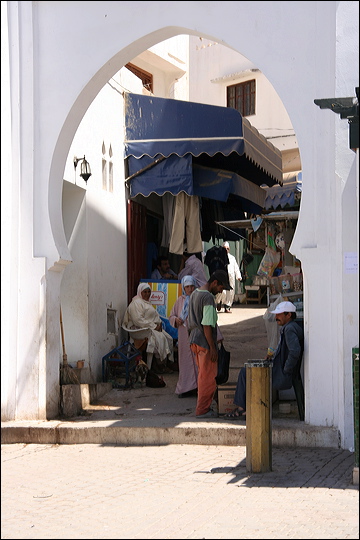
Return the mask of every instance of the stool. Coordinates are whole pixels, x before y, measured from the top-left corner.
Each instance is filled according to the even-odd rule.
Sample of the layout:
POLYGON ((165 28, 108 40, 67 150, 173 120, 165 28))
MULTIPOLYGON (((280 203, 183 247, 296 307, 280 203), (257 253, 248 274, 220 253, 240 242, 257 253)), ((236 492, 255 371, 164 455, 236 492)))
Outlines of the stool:
POLYGON ((246 298, 246 304, 253 302, 259 304, 261 304, 264 297, 267 291, 267 287, 263 285, 247 285, 245 286, 246 298), (250 294, 254 292, 254 295, 250 294))
MULTIPOLYGON (((142 345, 146 342, 146 348, 147 344, 149 338, 151 334, 151 329, 147 327, 145 328, 133 329, 127 328, 125 324, 123 324, 122 327, 128 334, 130 341, 134 343, 134 347, 136 347, 136 344, 142 344, 138 350, 143 354, 143 349, 142 345)), ((144 361, 148 366, 151 370, 152 363, 153 353, 147 353, 145 358, 145 354, 142 355, 144 361)))
POLYGON ((130 372, 135 370, 136 364, 135 358, 142 358, 142 353, 137 349, 128 341, 115 348, 104 356, 102 359, 102 376, 103 382, 108 382, 108 375, 110 366, 114 363, 123 363, 125 368, 125 383, 124 387, 127 388, 131 386, 130 377, 130 372))

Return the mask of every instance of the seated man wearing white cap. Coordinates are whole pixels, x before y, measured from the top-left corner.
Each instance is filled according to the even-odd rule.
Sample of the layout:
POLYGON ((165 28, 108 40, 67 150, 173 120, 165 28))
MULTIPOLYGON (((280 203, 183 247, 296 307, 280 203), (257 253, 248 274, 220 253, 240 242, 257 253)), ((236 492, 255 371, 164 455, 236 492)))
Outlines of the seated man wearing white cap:
MULTIPOLYGON (((299 367, 302 358, 304 347, 304 338, 303 331, 300 325, 295 321, 296 317, 296 306, 290 302, 286 301, 278 304, 275 310, 270 312, 276 314, 276 322, 281 328, 279 342, 272 358, 266 357, 273 362, 272 375, 272 387, 273 391, 290 389, 293 385, 293 376, 299 367)), ((246 416, 246 368, 242 367, 239 374, 233 403, 238 406, 232 411, 223 417, 227 419, 238 419, 246 416)))

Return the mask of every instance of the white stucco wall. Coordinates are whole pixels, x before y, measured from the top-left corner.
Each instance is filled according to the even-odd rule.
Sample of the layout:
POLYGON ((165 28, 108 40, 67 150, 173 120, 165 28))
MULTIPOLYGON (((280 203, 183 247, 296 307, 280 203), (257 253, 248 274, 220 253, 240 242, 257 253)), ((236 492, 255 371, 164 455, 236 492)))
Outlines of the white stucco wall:
MULTIPOLYGON (((63 217, 65 233, 72 261, 65 269, 60 293, 67 355, 69 363, 75 366, 77 360, 84 359, 92 383, 101 380, 101 358, 119 343, 122 319, 127 305, 127 288, 126 199, 125 195, 123 149, 122 142, 124 133, 123 92, 143 93, 142 81, 124 67, 105 85, 91 104, 77 130, 69 152, 64 175, 65 181, 63 191, 63 217), (106 161, 107 176, 109 161, 114 165, 113 193, 103 189, 102 160, 106 161), (82 158, 84 153, 92 168, 92 174, 87 185, 80 175, 81 158, 74 171, 73 157, 82 158), (107 333, 107 309, 116 311, 116 335, 107 333)), ((179 82, 185 71, 177 66, 188 67, 179 57, 187 59, 188 36, 180 36, 159 44, 132 60, 139 67, 153 74, 155 95, 169 98, 171 93, 185 100, 188 92, 187 86, 179 82)))
POLYGON ((101 358, 119 343, 119 331, 127 303, 127 278, 126 205, 123 151, 122 143, 124 131, 123 96, 124 89, 142 93, 141 81, 125 68, 113 76, 102 89, 91 104, 78 128, 69 152, 64 174, 63 209, 64 226, 72 261, 65 269, 61 287, 61 301, 68 362, 75 365, 77 360, 85 359, 85 368, 89 369, 91 382, 101 381, 101 358), (91 167, 92 174, 87 183, 80 176, 81 159, 74 171, 73 157, 83 158, 84 154, 91 167), (116 334, 108 333, 107 328, 107 310, 116 310, 116 334), (109 190, 109 163, 113 164, 113 191, 109 190), (107 189, 103 188, 103 159, 106 163, 107 189))
MULTIPOLYGON (((338 298, 341 309, 337 316, 336 327, 343 329, 340 338, 337 358, 343 356, 345 360, 343 370, 338 379, 340 402, 344 409, 344 415, 340 414, 339 419, 340 428, 345 441, 352 440, 353 432, 352 426, 346 415, 352 412, 352 369, 351 362, 352 348, 359 345, 359 273, 350 273, 345 267, 345 258, 349 253, 358 255, 359 247, 359 151, 356 156, 349 149, 349 128, 347 120, 341 120, 338 116, 335 123, 336 135, 335 168, 338 175, 336 181, 336 199, 338 207, 339 222, 341 226, 337 229, 339 253, 337 260, 336 273, 342 276, 341 293, 338 298), (343 148, 347 149, 346 153, 343 148)), ((359 12, 359 4, 352 6, 347 2, 340 2, 337 7, 337 33, 338 37, 336 52, 336 79, 335 96, 352 96, 348 88, 348 75, 359 63, 359 46, 352 47, 350 43, 359 43, 359 37, 358 28, 351 23, 351 17, 358 16, 359 12)), ((357 78, 359 82, 359 73, 357 68, 357 78)))
POLYGON ((189 62, 189 56, 188 52, 189 46, 189 35, 179 35, 156 44, 147 51, 143 52, 132 61, 138 66, 154 75, 154 85, 153 92, 156 97, 166 97, 183 100, 188 100, 189 92, 189 80, 188 76, 189 62))
MULTIPOLYGON (((10 45, 1 54, 10 53, 10 73, 1 83, 11 104, 12 117, 5 115, 5 152, 13 158, 6 171, 13 181, 5 189, 6 201, 10 206, 5 213, 9 243, 5 244, 5 260, 13 262, 18 271, 15 276, 5 269, 5 276, 10 282, 10 294, 6 294, 2 310, 12 318, 5 335, 5 350, 2 359, 6 381, 4 415, 18 418, 52 416, 56 408, 60 348, 58 316, 62 273, 72 255, 64 233, 62 211, 62 187, 66 159, 78 126, 88 107, 105 83, 127 62, 158 42, 177 34, 190 34, 227 45, 240 53, 260 69, 281 99, 296 133, 301 154, 303 174, 302 209, 291 251, 302 261, 305 283, 305 358, 306 422, 316 425, 333 425, 339 427, 342 447, 351 448, 353 444, 351 377, 351 347, 358 344, 358 282, 343 270, 344 249, 357 252, 357 235, 347 238, 347 232, 358 230, 358 203, 355 210, 357 169, 356 156, 348 147, 347 123, 332 112, 314 106, 314 98, 353 96, 358 79, 358 2, 352 2, 166 2, 90 2, 85 7, 83 2, 44 2, 7 2, 10 12, 10 45), (10 81, 11 94, 6 93, 10 81)), ((101 237, 94 212, 86 232, 99 242, 101 237)), ((97 302, 110 301, 109 296, 97 297, 95 276, 89 277, 89 289, 94 295, 94 309, 97 302)), ((90 180, 86 197, 90 209, 93 196, 90 180)))
MULTIPOLYGON (((190 67, 189 76, 191 101, 216 105, 227 106, 227 87, 254 79, 256 86, 255 114, 246 117, 254 127, 282 152, 298 148, 296 136, 289 116, 278 94, 266 76, 260 71, 258 67, 236 51, 232 50, 225 46, 212 40, 191 36, 189 48, 190 67)), ((300 161, 296 153, 292 151, 289 156, 283 155, 283 162, 284 172, 296 171, 301 169, 300 161)))
MULTIPOLYGON (((255 79, 256 85, 261 84, 262 88, 260 95, 267 93, 268 101, 259 98, 258 88, 256 94, 256 109, 255 114, 246 118, 258 129, 264 130, 275 124, 278 129, 292 129, 291 122, 282 102, 270 82, 258 67, 238 52, 230 49, 222 44, 209 40, 191 36, 190 41, 190 76, 191 82, 190 101, 226 106, 226 87, 255 79), (267 105, 271 101, 271 108, 267 105)), ((268 131, 263 133, 268 139, 269 133, 268 131)))

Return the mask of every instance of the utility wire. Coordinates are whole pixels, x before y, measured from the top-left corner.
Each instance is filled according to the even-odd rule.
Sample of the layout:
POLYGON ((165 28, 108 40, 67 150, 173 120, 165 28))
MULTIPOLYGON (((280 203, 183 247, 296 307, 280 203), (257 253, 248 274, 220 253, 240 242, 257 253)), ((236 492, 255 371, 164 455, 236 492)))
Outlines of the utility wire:
MULTIPOLYGON (((221 226, 222 227, 235 234, 241 238, 245 240, 249 243, 250 243, 250 240, 244 237, 235 231, 218 222, 216 222, 216 224, 221 226)), ((257 247, 262 250, 264 248, 259 246, 253 242, 251 243, 256 247, 257 247)))

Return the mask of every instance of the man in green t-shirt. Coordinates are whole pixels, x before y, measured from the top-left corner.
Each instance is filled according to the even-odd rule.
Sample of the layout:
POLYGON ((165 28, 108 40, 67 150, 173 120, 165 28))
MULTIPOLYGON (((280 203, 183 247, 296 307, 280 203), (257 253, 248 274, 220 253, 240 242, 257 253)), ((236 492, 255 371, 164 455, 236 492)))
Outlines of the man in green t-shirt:
POLYGON ((195 356, 198 368, 198 393, 196 411, 196 417, 201 418, 214 417, 218 416, 217 412, 213 411, 210 407, 216 388, 217 362, 218 357, 217 338, 217 322, 218 318, 215 301, 215 296, 225 290, 231 290, 228 278, 228 273, 222 270, 218 270, 211 274, 210 278, 204 285, 196 289, 190 296, 188 321, 189 337, 190 346, 195 356))

